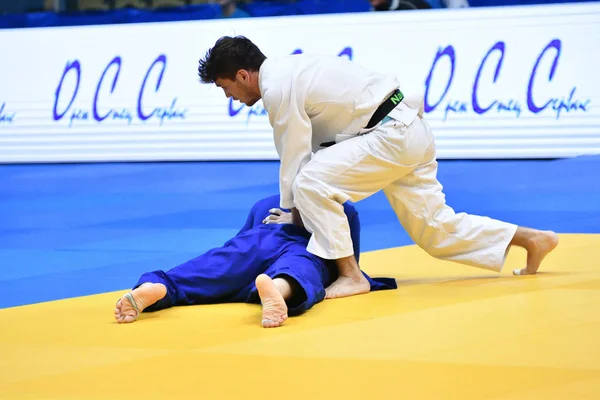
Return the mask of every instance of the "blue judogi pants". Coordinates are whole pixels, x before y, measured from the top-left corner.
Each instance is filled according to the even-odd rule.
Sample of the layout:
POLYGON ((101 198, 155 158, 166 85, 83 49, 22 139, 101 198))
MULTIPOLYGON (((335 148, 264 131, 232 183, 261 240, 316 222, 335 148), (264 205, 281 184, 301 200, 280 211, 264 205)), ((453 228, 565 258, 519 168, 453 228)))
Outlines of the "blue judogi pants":
POLYGON ((331 281, 330 270, 323 260, 305 251, 309 239, 301 237, 302 229, 291 225, 265 225, 248 230, 226 242, 223 246, 209 251, 166 272, 156 271, 146 273, 141 276, 137 286, 145 282, 162 283, 167 287, 167 295, 146 310, 153 311, 173 306, 238 302, 259 303, 259 298, 254 282, 258 275, 266 274, 272 278, 281 277, 291 278, 304 293, 297 293, 295 304, 288 304, 290 313, 305 311, 324 299, 325 294, 324 285, 331 281))
MULTIPOLYGON (((166 272, 160 270, 144 273, 134 288, 146 282, 165 284, 167 291, 166 296, 143 311, 156 311, 174 306, 240 302, 261 303, 254 282, 258 275, 266 274, 272 278, 283 277, 292 280, 293 287, 301 289, 288 303, 288 311, 290 315, 301 313, 324 299, 326 287, 338 277, 334 262, 326 261, 306 251, 310 235, 305 229, 291 224, 262 224, 262 220, 267 216, 270 208, 278 207, 279 201, 278 195, 257 202, 252 209, 245 225, 236 236, 226 242, 223 246, 213 249, 166 272)), ((390 278, 373 279, 363 273, 371 284, 371 290, 396 289, 396 281, 390 278)))

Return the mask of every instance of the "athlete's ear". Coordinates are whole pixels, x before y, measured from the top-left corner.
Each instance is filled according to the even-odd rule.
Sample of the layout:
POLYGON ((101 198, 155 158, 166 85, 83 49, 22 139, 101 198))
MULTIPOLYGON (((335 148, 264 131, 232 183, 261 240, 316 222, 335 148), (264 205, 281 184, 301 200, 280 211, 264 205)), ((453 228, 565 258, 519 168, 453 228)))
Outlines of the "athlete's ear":
POLYGON ((249 84, 250 80, 250 75, 248 71, 243 69, 241 69, 237 71, 236 76, 236 80, 247 85, 249 84))

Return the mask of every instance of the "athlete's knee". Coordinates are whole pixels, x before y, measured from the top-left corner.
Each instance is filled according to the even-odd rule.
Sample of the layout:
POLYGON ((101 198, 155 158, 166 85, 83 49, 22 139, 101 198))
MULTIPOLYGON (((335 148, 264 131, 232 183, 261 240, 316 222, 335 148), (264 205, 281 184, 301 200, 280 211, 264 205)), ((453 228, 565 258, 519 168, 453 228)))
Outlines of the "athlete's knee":
POLYGON ((417 245, 431 256, 435 258, 441 259, 445 259, 446 252, 444 248, 436 244, 426 243, 417 243, 417 245))
POLYGON ((294 199, 298 199, 301 201, 305 200, 309 198, 314 197, 313 195, 319 191, 319 182, 301 170, 297 175, 293 183, 292 188, 294 199))
POLYGON ((418 246, 432 257, 440 259, 445 259, 456 251, 452 238, 452 234, 446 230, 445 230, 443 226, 438 226, 434 227, 430 227, 423 232, 418 232, 421 234, 415 234, 411 235, 414 242, 418 246))

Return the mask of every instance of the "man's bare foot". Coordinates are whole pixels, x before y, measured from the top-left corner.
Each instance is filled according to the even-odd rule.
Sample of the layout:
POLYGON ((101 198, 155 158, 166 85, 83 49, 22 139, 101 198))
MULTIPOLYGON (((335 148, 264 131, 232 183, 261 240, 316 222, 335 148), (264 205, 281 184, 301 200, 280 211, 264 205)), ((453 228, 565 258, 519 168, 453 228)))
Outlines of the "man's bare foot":
POLYGON ((559 241, 558 235, 554 232, 550 231, 534 231, 527 239, 524 246, 527 251, 527 264, 526 268, 520 269, 515 269, 513 272, 514 275, 532 275, 537 273, 537 271, 546 255, 548 254, 558 245, 559 241))
POLYGON ((330 299, 346 297, 362 294, 370 292, 370 285, 364 275, 360 274, 360 277, 355 277, 339 276, 337 280, 333 282, 330 286, 326 288, 326 299, 330 299))
POLYGON ((278 327, 282 325, 284 321, 288 318, 288 307, 281 293, 271 278, 265 274, 261 274, 256 278, 255 282, 263 309, 262 316, 262 327, 267 328, 278 327))
POLYGON ((137 288, 125 295, 117 302, 114 314, 118 323, 132 323, 142 311, 159 300, 165 297, 167 290, 165 285, 158 283, 144 283, 137 288))

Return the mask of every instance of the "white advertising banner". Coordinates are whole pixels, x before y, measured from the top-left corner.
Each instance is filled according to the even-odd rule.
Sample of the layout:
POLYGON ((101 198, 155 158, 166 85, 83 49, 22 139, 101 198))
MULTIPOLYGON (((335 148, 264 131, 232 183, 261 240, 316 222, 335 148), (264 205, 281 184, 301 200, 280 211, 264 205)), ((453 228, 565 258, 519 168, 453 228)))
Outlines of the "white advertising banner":
POLYGON ((2 53, 0 65, 0 162, 42 162, 277 159, 268 119, 260 102, 251 108, 226 98, 220 88, 200 83, 197 75, 198 59, 223 35, 246 35, 269 56, 304 52, 344 56, 373 69, 397 75, 404 91, 419 91, 424 94, 426 116, 436 135, 439 158, 548 158, 600 153, 600 2, 565 5, 373 13, 77 27, 0 30, 2 53))

